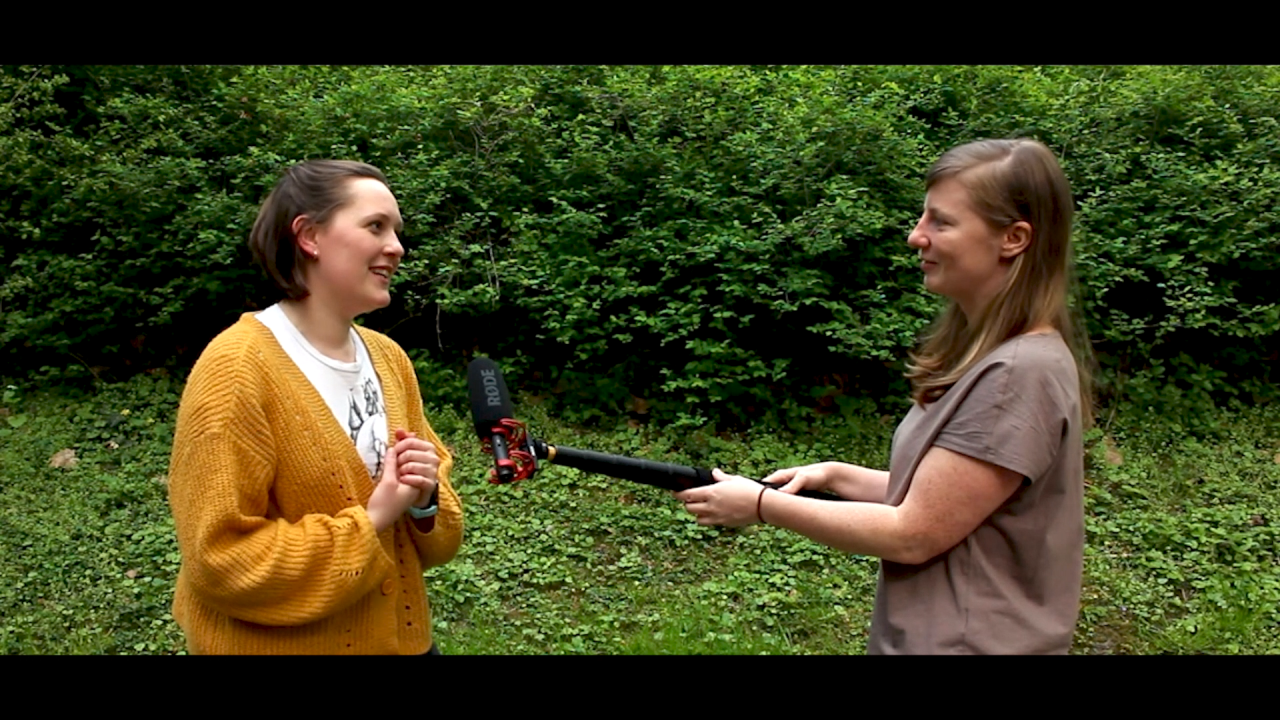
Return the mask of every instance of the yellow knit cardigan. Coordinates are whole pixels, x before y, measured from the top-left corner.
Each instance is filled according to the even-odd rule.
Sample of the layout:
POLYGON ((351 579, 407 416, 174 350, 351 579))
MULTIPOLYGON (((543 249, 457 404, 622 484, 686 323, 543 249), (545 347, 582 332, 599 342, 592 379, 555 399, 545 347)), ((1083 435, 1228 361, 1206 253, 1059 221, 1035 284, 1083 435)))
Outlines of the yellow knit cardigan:
POLYGON ((437 517, 415 521, 406 514, 383 533, 376 533, 365 508, 374 487, 364 462, 322 398, 265 326, 248 313, 212 341, 194 367, 181 398, 171 458, 169 492, 182 558, 172 613, 184 632, 191 654, 422 654, 432 643, 431 617, 422 570, 451 561, 460 546, 463 527, 461 503, 449 480, 453 459, 426 420, 413 366, 401 348, 386 336, 357 326, 382 383, 391 437, 402 427, 433 443, 440 458, 437 517))

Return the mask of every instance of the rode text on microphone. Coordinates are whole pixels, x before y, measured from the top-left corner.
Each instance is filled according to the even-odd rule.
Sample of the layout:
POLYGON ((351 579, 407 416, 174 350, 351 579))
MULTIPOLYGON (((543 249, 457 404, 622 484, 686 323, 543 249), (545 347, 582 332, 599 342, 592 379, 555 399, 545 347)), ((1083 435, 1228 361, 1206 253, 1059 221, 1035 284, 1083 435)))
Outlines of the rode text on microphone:
POLYGON ((535 452, 523 424, 513 419, 514 412, 500 370, 491 359, 480 357, 471 362, 468 371, 468 383, 475 429, 485 452, 495 457, 495 467, 491 474, 491 482, 503 484, 529 478, 536 470, 535 452))

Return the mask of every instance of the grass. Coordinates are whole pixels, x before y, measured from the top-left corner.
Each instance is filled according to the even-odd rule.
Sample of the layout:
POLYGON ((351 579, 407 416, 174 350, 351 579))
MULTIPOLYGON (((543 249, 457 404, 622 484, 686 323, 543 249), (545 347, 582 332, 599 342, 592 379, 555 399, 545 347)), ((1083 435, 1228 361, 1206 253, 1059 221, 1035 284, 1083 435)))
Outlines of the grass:
MULTIPOLYGON (((864 651, 875 589, 876 561, 840 553, 774 527, 701 528, 666 491, 550 465, 529 481, 499 487, 485 482, 491 459, 479 451, 467 418, 451 407, 432 410, 432 422, 458 457, 454 479, 465 505, 467 529, 463 548, 456 560, 426 574, 439 646, 448 654, 858 654, 864 651)), ((180 386, 164 377, 145 376, 86 392, 5 385, 0 408, 0 651, 8 654, 181 654, 184 639, 169 614, 179 557, 166 502, 165 474, 180 386), (66 448, 76 451, 75 467, 52 467, 49 460, 66 448)), ((1196 431, 1125 407, 1089 440, 1085 584, 1074 652, 1081 654, 1255 654, 1280 652, 1280 407, 1201 412, 1196 431)), ((592 432, 559 424, 528 403, 519 409, 534 434, 556 444, 667 461, 711 465, 758 478, 779 466, 837 458, 885 467, 894 423, 873 417, 830 420, 816 433, 793 437, 762 430, 740 438, 642 428, 592 432)))

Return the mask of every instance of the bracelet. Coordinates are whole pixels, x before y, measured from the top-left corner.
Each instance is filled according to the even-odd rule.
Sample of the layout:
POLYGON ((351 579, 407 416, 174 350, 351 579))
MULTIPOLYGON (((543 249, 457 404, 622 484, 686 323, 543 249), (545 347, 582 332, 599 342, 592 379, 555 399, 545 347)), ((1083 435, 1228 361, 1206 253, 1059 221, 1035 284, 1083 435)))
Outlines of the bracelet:
POLYGON ((439 510, 437 501, 438 491, 438 487, 431 497, 429 506, 425 508, 418 508, 412 505, 408 509, 408 513, 415 519, 423 519, 435 516, 439 510))
POLYGON ((763 519, 761 512, 761 506, 764 493, 770 488, 766 485, 767 486, 763 486, 758 496, 757 505, 757 515, 759 522, 763 524, 767 524, 763 519))

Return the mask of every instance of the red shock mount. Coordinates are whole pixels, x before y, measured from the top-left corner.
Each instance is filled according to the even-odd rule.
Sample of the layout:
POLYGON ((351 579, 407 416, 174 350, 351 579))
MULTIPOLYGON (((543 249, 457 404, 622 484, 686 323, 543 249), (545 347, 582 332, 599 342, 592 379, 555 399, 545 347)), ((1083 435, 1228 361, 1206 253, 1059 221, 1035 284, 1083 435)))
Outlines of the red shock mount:
MULTIPOLYGON (((503 419, 492 429, 492 433, 503 437, 507 446, 508 458, 496 460, 496 465, 511 468, 514 474, 511 483, 531 477, 536 467, 534 455, 527 450, 529 446, 524 424, 512 419, 503 419)), ((492 439, 484 438, 481 442, 483 451, 487 454, 493 455, 492 439)), ((489 482, 493 484, 504 484, 498 475, 497 469, 490 469, 489 482)))

